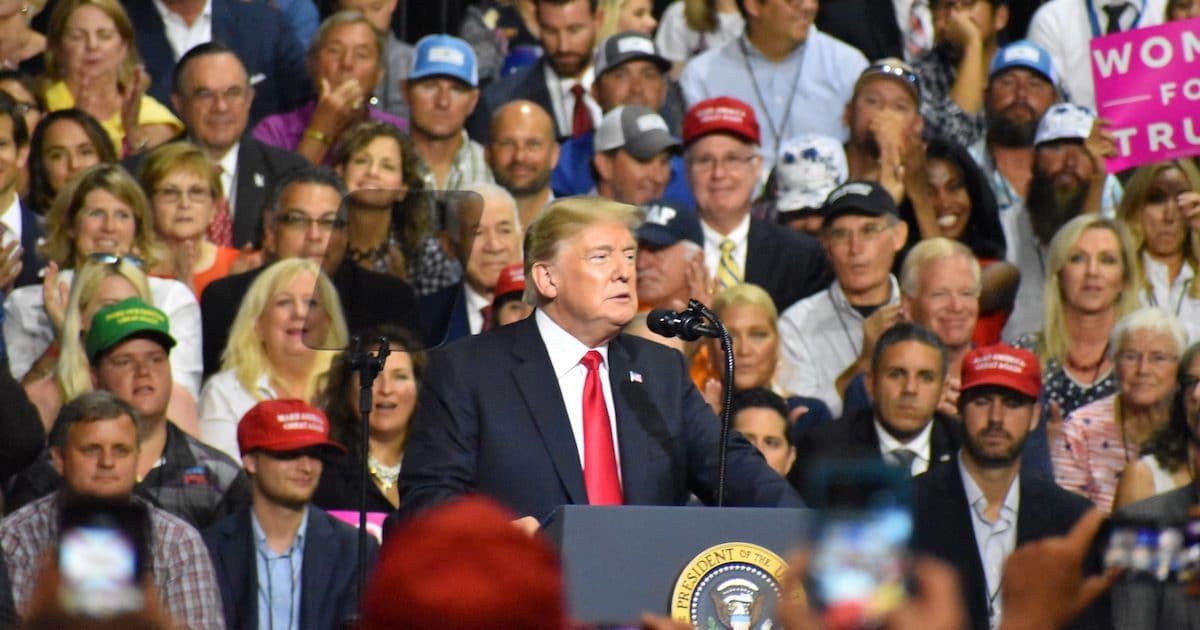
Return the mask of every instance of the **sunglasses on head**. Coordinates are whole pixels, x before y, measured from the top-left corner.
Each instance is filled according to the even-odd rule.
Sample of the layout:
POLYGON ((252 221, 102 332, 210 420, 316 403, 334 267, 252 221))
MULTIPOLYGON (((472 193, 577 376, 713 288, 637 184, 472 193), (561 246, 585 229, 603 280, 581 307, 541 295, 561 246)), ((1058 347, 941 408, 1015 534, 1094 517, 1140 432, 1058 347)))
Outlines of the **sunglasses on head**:
POLYGON ((918 76, 910 69, 904 66, 888 62, 879 62, 868 67, 864 74, 886 74, 900 79, 910 84, 916 89, 919 95, 920 89, 920 81, 918 76))
POLYGON ((111 264, 115 265, 123 261, 140 269, 144 268, 144 261, 139 257, 132 255, 122 255, 107 253, 93 253, 88 256, 89 262, 94 262, 104 264, 111 264))

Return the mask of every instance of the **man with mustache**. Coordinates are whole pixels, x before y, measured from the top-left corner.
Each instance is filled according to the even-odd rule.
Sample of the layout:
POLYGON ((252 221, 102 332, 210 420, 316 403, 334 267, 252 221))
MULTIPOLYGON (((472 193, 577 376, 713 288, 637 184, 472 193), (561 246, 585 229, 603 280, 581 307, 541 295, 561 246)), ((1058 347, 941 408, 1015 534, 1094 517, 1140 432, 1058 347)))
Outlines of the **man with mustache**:
MULTIPOLYGON (((1042 538, 1064 535, 1091 506, 1090 502, 1041 478, 1021 473, 1022 447, 1039 420, 1038 402, 1041 386, 1041 372, 1038 358, 1031 352, 1000 344, 971 350, 962 362, 962 391, 958 403, 963 432, 963 446, 952 464, 935 468, 915 479, 913 548, 943 560, 958 569, 969 620, 968 627, 981 630, 999 627, 1004 603, 999 593, 1005 561, 1017 546, 1042 538)), ((1070 627, 1106 627, 1107 620, 1093 617, 1094 606, 1070 627)))
POLYGON ((903 322, 892 327, 882 334, 875 345, 867 378, 867 388, 874 402, 871 408, 816 427, 805 433, 796 446, 797 459, 788 475, 789 482, 804 495, 808 480, 824 460, 882 460, 901 469, 904 475, 918 475, 937 466, 949 465, 959 444, 952 419, 936 411, 945 379, 947 355, 941 340, 931 331, 919 325, 903 322))
POLYGON ((592 65, 592 57, 599 20, 597 14, 598 0, 535 0, 535 13, 544 53, 535 63, 491 84, 482 94, 478 105, 467 122, 467 128, 472 138, 482 143, 488 143, 492 113, 508 102, 520 99, 533 101, 552 114, 556 127, 556 136, 559 140, 581 136, 591 131, 600 119, 601 109, 591 94, 595 76, 592 65))
POLYGON ((485 149, 485 155, 497 183, 507 190, 516 199, 522 226, 527 226, 547 204, 555 198, 550 184, 551 174, 559 161, 560 147, 555 137, 554 122, 545 110, 532 101, 518 100, 503 105, 492 117, 490 140, 485 149))

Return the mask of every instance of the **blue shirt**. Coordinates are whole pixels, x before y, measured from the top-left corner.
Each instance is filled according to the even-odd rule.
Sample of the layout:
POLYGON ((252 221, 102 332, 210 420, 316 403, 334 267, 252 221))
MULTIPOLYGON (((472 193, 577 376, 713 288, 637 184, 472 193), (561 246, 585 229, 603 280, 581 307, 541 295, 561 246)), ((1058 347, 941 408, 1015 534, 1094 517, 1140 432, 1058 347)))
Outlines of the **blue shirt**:
MULTIPOLYGON (((558 162, 551 175, 551 188, 556 197, 589 194, 595 187, 595 181, 592 175, 590 163, 594 153, 594 130, 576 138, 572 138, 562 143, 558 162)), ((670 160, 670 179, 663 194, 663 199, 691 208, 695 208, 695 200, 686 179, 684 160, 681 156, 673 156, 670 160)))
POLYGON ((852 97, 855 82, 868 62, 859 50, 819 31, 815 26, 810 28, 807 40, 780 62, 767 59, 744 36, 695 57, 686 66, 680 78, 680 84, 688 107, 708 98, 727 96, 742 100, 753 108, 760 128, 761 146, 767 172, 774 165, 779 142, 803 133, 817 133, 831 136, 845 143, 849 133, 843 122, 845 107, 852 97))
POLYGON ((308 513, 306 507, 298 530, 289 549, 283 553, 277 553, 268 546, 265 533, 252 510, 251 516, 256 552, 258 629, 263 630, 300 630, 301 574, 308 513))

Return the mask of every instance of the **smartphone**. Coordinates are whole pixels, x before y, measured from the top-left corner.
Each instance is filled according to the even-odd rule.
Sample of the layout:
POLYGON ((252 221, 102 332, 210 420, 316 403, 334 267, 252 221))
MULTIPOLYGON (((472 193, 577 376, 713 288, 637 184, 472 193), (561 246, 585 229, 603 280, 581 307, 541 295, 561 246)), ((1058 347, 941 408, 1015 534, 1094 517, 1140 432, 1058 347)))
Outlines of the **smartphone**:
POLYGON ((887 615, 907 599, 911 566, 909 543, 913 530, 911 481, 900 471, 879 461, 862 460, 831 462, 821 465, 812 477, 811 495, 818 515, 811 542, 812 554, 807 577, 807 590, 826 626, 831 629, 871 627, 880 624, 887 615))
POLYGON ((71 502, 63 506, 58 548, 58 562, 61 578, 59 599, 66 612, 87 617, 102 618, 141 610, 144 606, 141 578, 148 568, 149 513, 141 504, 119 504, 84 502, 71 502))

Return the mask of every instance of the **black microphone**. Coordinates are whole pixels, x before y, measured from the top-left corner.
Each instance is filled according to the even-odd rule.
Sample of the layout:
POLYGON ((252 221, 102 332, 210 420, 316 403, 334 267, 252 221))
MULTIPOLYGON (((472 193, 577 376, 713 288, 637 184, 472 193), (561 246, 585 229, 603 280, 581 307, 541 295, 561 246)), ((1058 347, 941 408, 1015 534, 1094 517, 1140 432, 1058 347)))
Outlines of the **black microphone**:
POLYGON ((678 313, 667 309, 654 309, 647 315, 647 325, 652 332, 665 337, 678 337, 686 341, 693 341, 703 337, 710 337, 717 338, 721 336, 718 330, 706 324, 703 316, 698 313, 688 310, 678 313))

